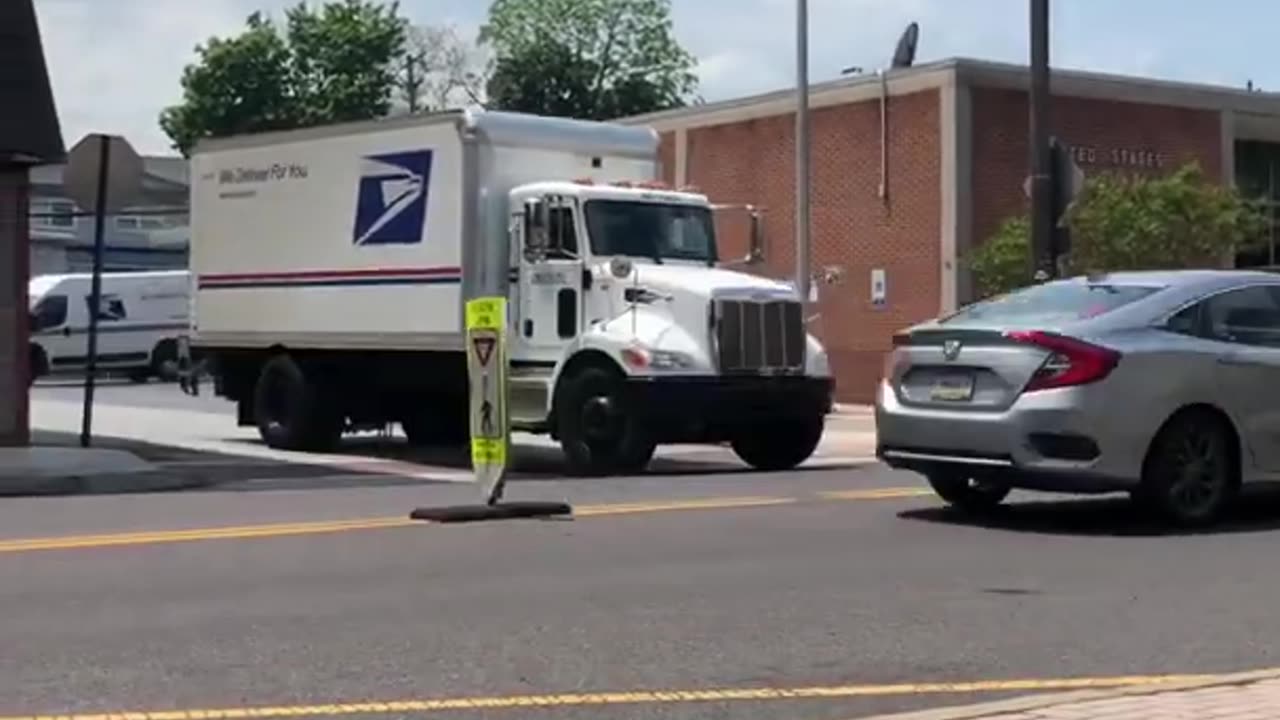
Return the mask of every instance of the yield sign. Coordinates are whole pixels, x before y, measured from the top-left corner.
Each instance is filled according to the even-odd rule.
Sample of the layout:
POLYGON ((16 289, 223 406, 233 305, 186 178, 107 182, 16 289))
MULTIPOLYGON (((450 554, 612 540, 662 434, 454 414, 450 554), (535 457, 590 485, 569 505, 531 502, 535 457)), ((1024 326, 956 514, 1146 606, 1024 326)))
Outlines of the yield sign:
POLYGON ((475 337, 473 340, 473 347, 481 366, 487 366, 492 355, 496 340, 494 337, 475 337))

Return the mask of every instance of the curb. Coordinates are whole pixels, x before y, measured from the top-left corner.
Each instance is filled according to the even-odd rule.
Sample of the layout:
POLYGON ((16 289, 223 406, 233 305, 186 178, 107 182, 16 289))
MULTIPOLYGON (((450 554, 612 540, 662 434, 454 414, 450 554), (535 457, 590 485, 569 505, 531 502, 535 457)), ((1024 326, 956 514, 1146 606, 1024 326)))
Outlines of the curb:
POLYGON ((1189 691, 1215 687, 1225 687, 1250 684, 1280 678, 1280 668, 1269 669, 1192 679, 1105 689, 1090 689, 1035 695, 977 704, 862 717, 857 720, 977 720, 981 718, 997 719, 999 715, 1033 712, 1056 706, 1097 701, 1109 699, 1189 691))
POLYGON ((70 495, 96 495, 142 493, 184 490, 210 486, 216 484, 211 480, 154 471, 119 475, 100 474, 29 478, 22 480, 7 478, 0 480, 0 497, 32 497, 70 495))

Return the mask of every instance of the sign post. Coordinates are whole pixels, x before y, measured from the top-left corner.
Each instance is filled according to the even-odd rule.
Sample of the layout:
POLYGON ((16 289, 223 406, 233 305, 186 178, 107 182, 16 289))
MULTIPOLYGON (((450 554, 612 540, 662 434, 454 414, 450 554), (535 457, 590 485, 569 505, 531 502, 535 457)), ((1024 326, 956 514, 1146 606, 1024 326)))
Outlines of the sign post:
POLYGON ((508 412, 506 335, 507 315, 506 299, 499 297, 482 297, 467 302, 465 311, 470 404, 471 459, 477 482, 483 490, 486 503, 492 505, 501 499, 510 445, 508 412))
POLYGON ((94 213, 94 243, 91 292, 87 301, 89 308, 89 322, 87 344, 87 362, 80 443, 83 448, 90 445, 92 430, 92 411, 97 369, 98 323, 101 311, 101 275, 103 266, 105 217, 134 203, 140 195, 144 170, 142 160, 123 137, 103 134, 91 134, 79 141, 69 153, 63 179, 64 191, 79 207, 94 213))

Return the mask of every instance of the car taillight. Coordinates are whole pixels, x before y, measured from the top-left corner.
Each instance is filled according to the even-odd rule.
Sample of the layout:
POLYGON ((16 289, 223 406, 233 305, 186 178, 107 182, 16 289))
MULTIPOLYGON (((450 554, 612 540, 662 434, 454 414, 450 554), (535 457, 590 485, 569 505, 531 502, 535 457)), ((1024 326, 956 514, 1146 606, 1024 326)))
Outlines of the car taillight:
POLYGON ((1041 348, 1050 352, 1050 356, 1030 380, 1023 392, 1082 385, 1098 381, 1106 377, 1120 361, 1121 353, 1069 337, 1041 331, 1012 331, 1004 334, 1009 339, 1041 348))

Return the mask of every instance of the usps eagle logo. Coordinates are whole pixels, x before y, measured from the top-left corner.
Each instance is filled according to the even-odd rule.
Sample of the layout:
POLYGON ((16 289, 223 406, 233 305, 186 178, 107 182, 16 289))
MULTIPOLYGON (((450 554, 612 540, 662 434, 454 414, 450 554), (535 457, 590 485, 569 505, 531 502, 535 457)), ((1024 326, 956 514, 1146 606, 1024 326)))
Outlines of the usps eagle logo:
POLYGON ((433 154, 429 149, 368 156, 362 157, 353 240, 356 246, 420 244, 424 237, 429 182, 433 154))

